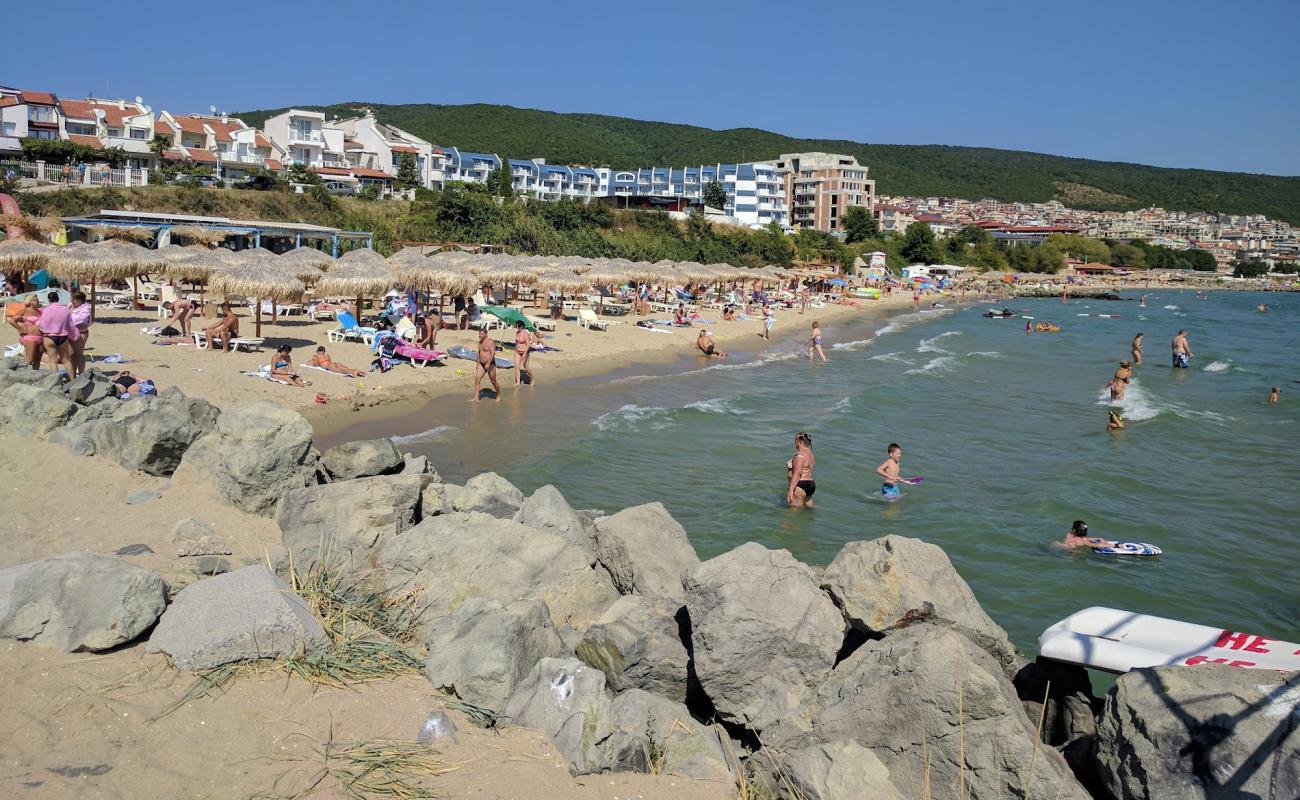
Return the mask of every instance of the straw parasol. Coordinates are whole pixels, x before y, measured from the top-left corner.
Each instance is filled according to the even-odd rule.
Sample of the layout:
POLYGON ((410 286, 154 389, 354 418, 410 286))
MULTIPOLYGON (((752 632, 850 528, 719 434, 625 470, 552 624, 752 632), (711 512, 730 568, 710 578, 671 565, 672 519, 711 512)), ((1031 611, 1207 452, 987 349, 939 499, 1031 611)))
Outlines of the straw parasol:
MULTIPOLYGON (((97 291, 97 283, 101 281, 130 278, 161 270, 167 262, 156 251, 119 239, 111 239, 82 246, 70 245, 60 249, 59 256, 51 259, 47 268, 57 277, 91 285, 92 320, 97 291)), ((138 290, 134 296, 138 300, 138 290)))
POLYGON ((6 232, 14 238, 23 237, 40 241, 48 241, 48 237, 65 227, 62 219, 55 217, 43 217, 31 216, 20 213, 13 214, 0 214, 0 227, 11 229, 6 232))
POLYGON ((256 336, 261 337, 261 300, 268 299, 274 304, 278 302, 294 302, 300 299, 304 291, 304 285, 290 270, 279 263, 274 254, 262 248, 236 252, 238 263, 226 269, 219 270, 212 275, 209 285, 212 290, 226 295, 239 294, 254 297, 256 336))
POLYGON ((278 262, 292 271, 294 275, 307 284, 313 284, 319 281, 323 272, 327 271, 334 263, 333 257, 328 254, 310 247, 299 247, 276 257, 278 262))
POLYGON ((0 269, 21 271, 25 273, 41 269, 47 265, 50 259, 57 256, 58 248, 49 244, 43 244, 36 241, 15 238, 15 239, 0 240, 0 269))
POLYGON ((363 248, 348 252, 336 260, 330 271, 321 278, 317 285, 318 292, 327 295, 344 295, 357 297, 356 311, 359 322, 362 311, 362 299, 366 296, 381 295, 394 285, 396 275, 382 256, 370 249, 363 248))
POLYGON ((177 237, 186 239, 195 244, 206 245, 220 245, 232 234, 230 232, 190 225, 179 225, 170 228, 170 235, 173 239, 177 237))

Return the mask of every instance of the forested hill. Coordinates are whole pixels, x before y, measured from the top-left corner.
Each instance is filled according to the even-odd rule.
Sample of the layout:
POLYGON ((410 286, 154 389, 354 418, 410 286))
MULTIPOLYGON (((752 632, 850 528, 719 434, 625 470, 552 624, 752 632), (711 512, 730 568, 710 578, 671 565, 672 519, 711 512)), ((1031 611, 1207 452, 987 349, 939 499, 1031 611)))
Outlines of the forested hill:
MULTIPOLYGON (((356 102, 325 106, 297 106, 325 112, 328 118, 354 116, 364 107, 373 108, 378 118, 436 144, 518 158, 544 157, 548 162, 625 168, 651 166, 770 160, 785 152, 824 151, 853 154, 869 168, 881 194, 994 198, 1009 201, 1042 202, 1057 199, 1072 207, 1123 210, 1154 205, 1177 210, 1210 210, 1228 213, 1259 213, 1300 225, 1300 178, 1160 167, 1063 157, 1019 151, 936 145, 878 145, 839 140, 797 139, 754 128, 722 130, 591 114, 567 114, 494 105, 381 105, 356 102)), ((257 126, 281 109, 238 113, 246 123, 257 126)))

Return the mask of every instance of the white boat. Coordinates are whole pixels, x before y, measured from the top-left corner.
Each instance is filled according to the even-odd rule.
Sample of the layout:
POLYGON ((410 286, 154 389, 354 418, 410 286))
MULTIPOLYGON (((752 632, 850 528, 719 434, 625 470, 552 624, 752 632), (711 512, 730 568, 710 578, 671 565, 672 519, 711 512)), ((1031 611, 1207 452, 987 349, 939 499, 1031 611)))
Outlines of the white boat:
POLYGON ((1253 634, 1174 620, 1104 607, 1090 607, 1074 614, 1048 628, 1039 638, 1039 655, 1051 659, 1117 673, 1140 668, 1163 665, 1225 664, 1236 667, 1290 671, 1300 670, 1300 645, 1253 634))

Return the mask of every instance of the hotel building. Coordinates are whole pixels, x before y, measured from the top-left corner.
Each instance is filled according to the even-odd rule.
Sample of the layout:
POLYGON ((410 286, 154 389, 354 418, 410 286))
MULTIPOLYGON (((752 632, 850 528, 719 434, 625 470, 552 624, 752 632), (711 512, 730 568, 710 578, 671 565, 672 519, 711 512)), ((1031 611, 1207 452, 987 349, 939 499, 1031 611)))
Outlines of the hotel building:
POLYGON ((839 221, 847 207, 863 206, 871 213, 875 200, 875 182, 867 177, 868 170, 851 155, 812 152, 781 155, 776 163, 776 171, 783 181, 785 198, 789 204, 790 224, 797 228, 807 228, 833 233, 840 231, 839 221))

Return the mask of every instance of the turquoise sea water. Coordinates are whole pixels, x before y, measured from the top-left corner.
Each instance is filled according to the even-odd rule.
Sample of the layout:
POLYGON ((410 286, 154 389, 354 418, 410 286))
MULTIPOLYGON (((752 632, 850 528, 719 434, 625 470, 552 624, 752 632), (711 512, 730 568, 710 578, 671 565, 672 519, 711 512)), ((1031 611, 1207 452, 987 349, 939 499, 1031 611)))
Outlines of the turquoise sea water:
POLYGON ((984 320, 981 306, 857 322, 827 329, 829 365, 809 365, 799 341, 777 342, 764 351, 713 363, 688 358, 666 370, 630 369, 599 379, 572 382, 449 413, 398 438, 402 448, 427 454, 451 480, 493 468, 527 491, 553 482, 576 507, 613 510, 658 499, 666 504, 705 559, 751 539, 825 565, 846 541, 896 533, 942 545, 988 611, 1029 652, 1044 627, 1085 606, 1104 605, 1300 641, 1300 568, 1297 564, 1300 420, 1300 296, 1218 293, 1199 301, 1191 291, 1148 292, 1146 309, 1135 302, 1022 300, 1013 307, 1063 325, 1061 333, 1025 335, 1024 320, 984 320), (1158 559, 1122 559, 1062 552, 1050 546, 1080 517, 1094 535, 1159 544, 1166 554, 1158 559), (785 468, 797 430, 811 432, 817 459, 815 510, 794 513, 784 508, 785 468), (1146 333, 1146 356, 1123 404, 1128 430, 1108 435, 1101 391, 1138 330, 1146 333), (904 446, 903 473, 926 478, 894 504, 884 503, 874 471, 892 440, 904 446), (1195 358, 1189 371, 1169 368, 1169 341, 1179 328, 1187 328, 1195 358), (1273 385, 1283 388, 1279 406, 1265 403, 1273 385), (1253 310, 1259 301, 1275 304, 1268 315, 1253 310), (1119 320, 1078 315, 1121 314, 1119 320))

